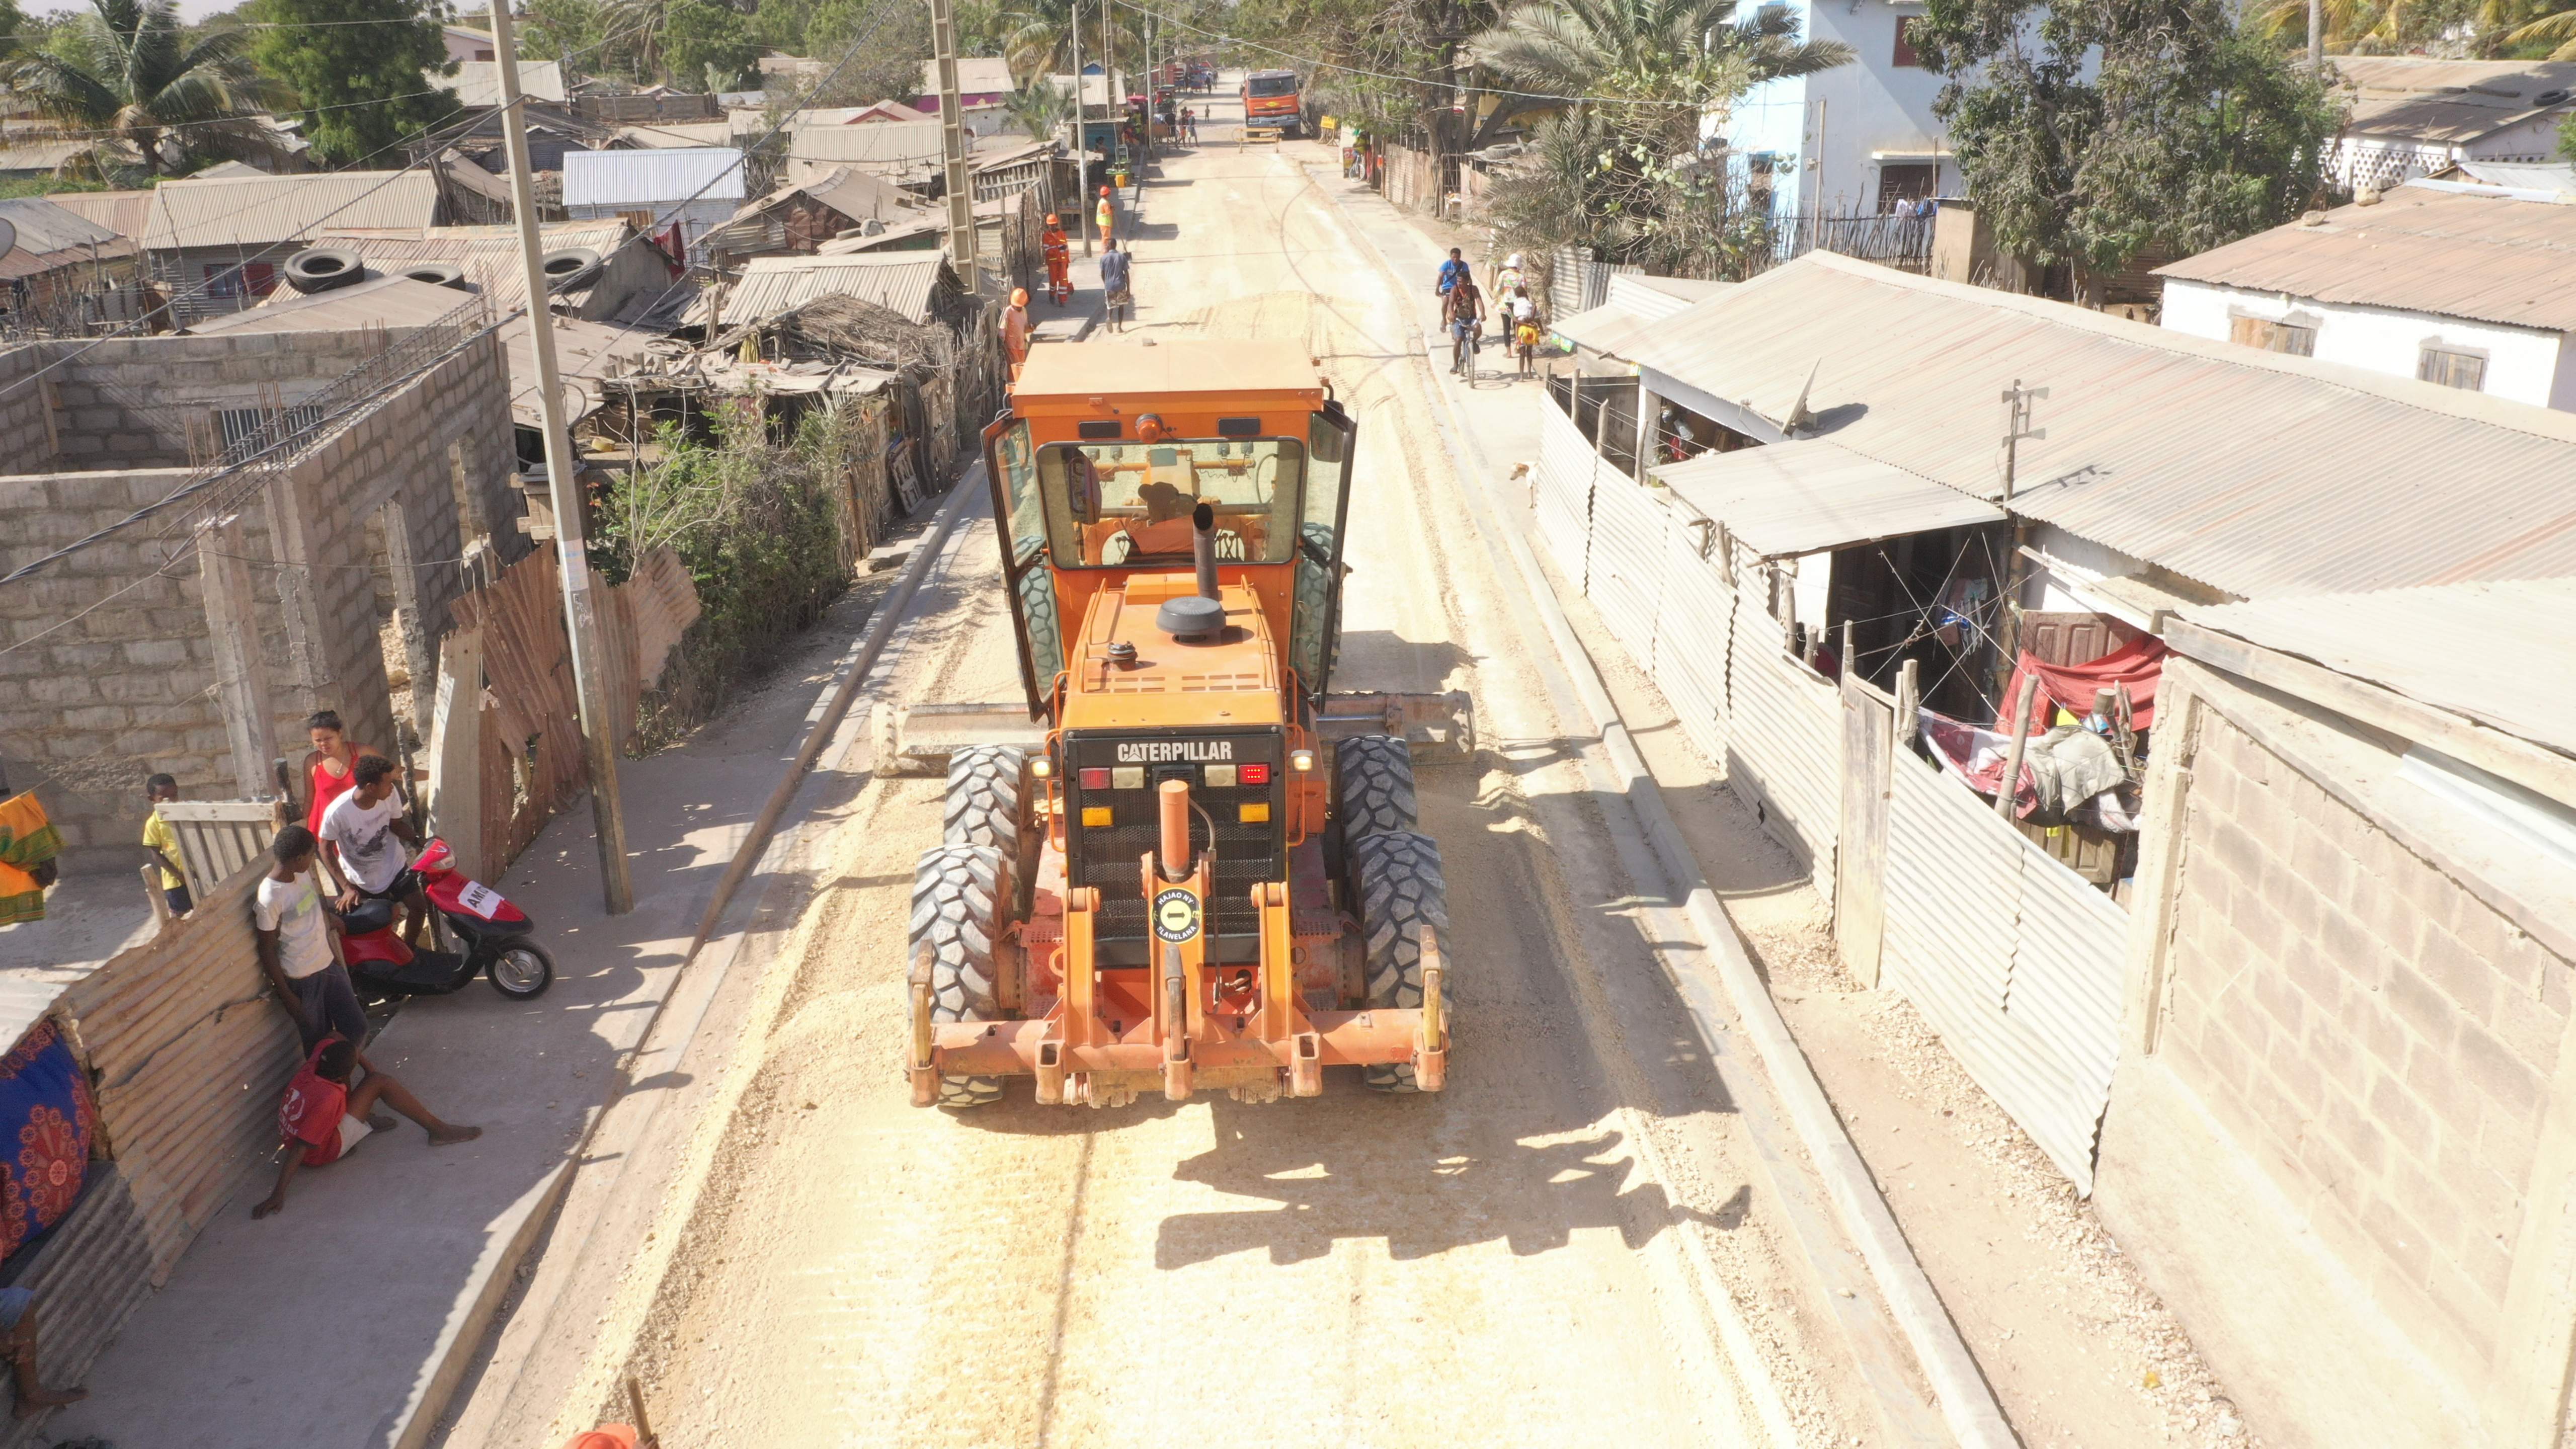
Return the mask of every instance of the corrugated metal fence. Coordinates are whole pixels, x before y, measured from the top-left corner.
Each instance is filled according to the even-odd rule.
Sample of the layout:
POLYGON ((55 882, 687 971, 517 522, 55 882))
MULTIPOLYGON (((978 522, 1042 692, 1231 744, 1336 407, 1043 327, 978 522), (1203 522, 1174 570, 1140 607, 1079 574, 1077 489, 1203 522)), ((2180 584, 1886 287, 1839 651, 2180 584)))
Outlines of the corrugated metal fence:
POLYGON ((1685 736, 1808 871, 1819 892, 1839 910, 1883 911, 1883 929, 1858 934, 1884 943, 1881 980, 1913 1001, 1955 1056, 2082 1191, 2090 1192, 2094 1145, 2117 1053, 2126 912, 2004 822, 1986 802, 1903 747, 1891 751, 1882 777, 1873 752, 1865 770, 1845 760, 1846 711, 1875 711, 1880 740, 1894 724, 1886 697, 1873 689, 1837 687, 1788 653, 1783 627, 1766 609, 1767 580, 1758 559, 1713 557, 1718 528, 1602 461, 1554 392, 1544 413, 1532 495, 1541 550, 1670 701, 1685 736), (1837 850, 1855 849, 1854 869, 1884 860, 1878 879, 1837 895, 1837 850), (1838 840, 1845 820, 1865 821, 1885 839, 1838 840), (1865 809, 1852 792, 1885 793, 1884 809, 1865 809))

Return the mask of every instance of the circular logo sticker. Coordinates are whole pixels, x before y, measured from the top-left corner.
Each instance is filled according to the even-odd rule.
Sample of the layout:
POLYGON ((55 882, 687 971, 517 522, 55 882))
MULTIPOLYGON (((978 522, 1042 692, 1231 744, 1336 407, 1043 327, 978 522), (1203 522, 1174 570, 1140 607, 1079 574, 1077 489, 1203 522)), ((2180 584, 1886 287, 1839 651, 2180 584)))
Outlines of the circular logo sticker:
POLYGON ((1166 943, 1184 943, 1199 935, 1201 912, 1199 900, 1186 889, 1172 888, 1159 892, 1153 904, 1153 925, 1156 936, 1166 943))

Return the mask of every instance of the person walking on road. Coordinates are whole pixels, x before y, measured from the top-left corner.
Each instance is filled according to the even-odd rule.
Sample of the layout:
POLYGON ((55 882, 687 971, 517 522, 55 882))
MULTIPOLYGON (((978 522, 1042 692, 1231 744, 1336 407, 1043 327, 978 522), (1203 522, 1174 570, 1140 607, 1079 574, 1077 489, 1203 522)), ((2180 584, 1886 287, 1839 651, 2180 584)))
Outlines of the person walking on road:
POLYGON ((1098 233, 1104 243, 1109 242, 1114 235, 1115 207, 1112 187, 1105 185, 1099 189, 1095 220, 1098 233))
POLYGON ((1123 332, 1126 310, 1132 307, 1132 262, 1129 254, 1121 251, 1114 240, 1107 240, 1099 264, 1105 307, 1105 319, 1110 331, 1116 333, 1123 332))
POLYGON ((1041 236, 1041 249, 1048 276, 1047 291, 1053 304, 1060 307, 1069 304, 1074 291, 1069 276, 1069 242, 1057 214, 1050 212, 1045 216, 1045 227, 1041 236))
POLYGON ((1473 380, 1477 340, 1485 314, 1484 298, 1475 283, 1462 273, 1455 284, 1446 289, 1442 315, 1453 342, 1453 369, 1462 377, 1473 380))

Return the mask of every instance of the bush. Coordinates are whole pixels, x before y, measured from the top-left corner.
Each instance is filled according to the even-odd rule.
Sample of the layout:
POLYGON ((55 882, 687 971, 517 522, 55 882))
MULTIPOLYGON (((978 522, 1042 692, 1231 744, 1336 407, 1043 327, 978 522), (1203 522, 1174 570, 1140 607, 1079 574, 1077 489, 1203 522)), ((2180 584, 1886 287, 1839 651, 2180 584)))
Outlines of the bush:
POLYGON ((719 410, 712 440, 694 441, 667 424, 658 434, 662 459, 622 481, 600 504, 594 561, 613 581, 625 578, 636 559, 658 547, 672 547, 696 583, 702 609, 661 680, 640 705, 639 748, 664 746, 718 713, 743 685, 773 666, 785 646, 848 588, 834 495, 850 424, 845 411, 809 413, 788 445, 774 444, 756 403, 719 410))

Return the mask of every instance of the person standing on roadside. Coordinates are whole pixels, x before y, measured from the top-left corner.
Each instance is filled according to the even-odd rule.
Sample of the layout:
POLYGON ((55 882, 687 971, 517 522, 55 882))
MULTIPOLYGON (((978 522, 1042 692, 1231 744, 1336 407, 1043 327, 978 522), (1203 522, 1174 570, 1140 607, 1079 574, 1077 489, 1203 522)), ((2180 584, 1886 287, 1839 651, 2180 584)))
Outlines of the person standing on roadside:
POLYGON ((1002 334, 1011 381, 1016 382, 1030 348, 1029 293, 1024 289, 1015 287, 1003 315, 1002 334))
POLYGON ((1114 240, 1105 241, 1099 264, 1105 304, 1105 318, 1110 331, 1114 333, 1122 332, 1126 310, 1132 306, 1132 262, 1129 254, 1120 250, 1114 240))
POLYGON ((1112 187, 1105 185, 1099 189, 1095 218, 1098 234, 1103 243, 1108 243, 1114 235, 1114 226, 1116 214, 1112 187))
POLYGON ((158 772, 146 781, 147 797, 154 808, 143 826, 142 843, 153 855, 160 869, 160 878, 166 904, 174 917, 187 916, 194 906, 185 878, 183 858, 178 838, 161 814, 161 806, 179 801, 179 787, 173 775, 158 772))
POLYGON ((351 744, 345 737, 341 718, 335 711, 323 710, 308 718, 308 735, 313 748, 303 760, 311 793, 305 828, 318 834, 325 811, 342 794, 352 788, 354 763, 362 756, 380 756, 382 752, 370 746, 351 744))
POLYGON ((272 868, 259 884, 253 905, 258 960, 282 1007, 295 1023, 307 1053, 334 1032, 354 1042, 364 1041, 369 1027, 339 949, 340 922, 325 909, 314 879, 317 846, 314 835, 303 826, 286 826, 271 841, 272 868))

